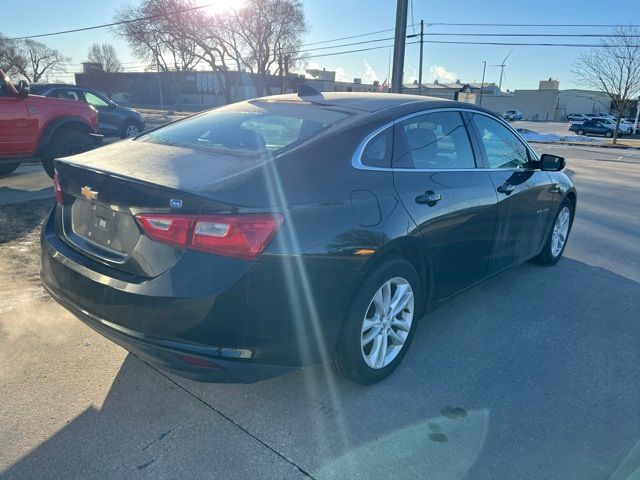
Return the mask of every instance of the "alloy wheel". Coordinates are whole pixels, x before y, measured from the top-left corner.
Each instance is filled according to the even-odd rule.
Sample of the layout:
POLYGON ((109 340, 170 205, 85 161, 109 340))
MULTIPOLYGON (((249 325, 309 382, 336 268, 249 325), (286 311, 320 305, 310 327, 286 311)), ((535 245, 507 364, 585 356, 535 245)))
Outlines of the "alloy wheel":
POLYGON ((551 244, 551 252, 554 258, 555 257, 559 256, 566 242, 569 230, 570 216, 570 210, 568 206, 564 206, 557 216, 556 221, 553 228, 551 244))
POLYGON ((126 137, 130 137, 138 135, 139 131, 138 127, 134 124, 129 124, 126 129, 125 132, 126 137))
POLYGON ((414 310, 414 294, 410 284, 406 279, 399 277, 394 277, 383 284, 376 292, 371 300, 362 323, 361 336, 361 352, 366 365, 374 369, 381 369, 389 365, 398 355, 407 341, 413 320, 414 310))

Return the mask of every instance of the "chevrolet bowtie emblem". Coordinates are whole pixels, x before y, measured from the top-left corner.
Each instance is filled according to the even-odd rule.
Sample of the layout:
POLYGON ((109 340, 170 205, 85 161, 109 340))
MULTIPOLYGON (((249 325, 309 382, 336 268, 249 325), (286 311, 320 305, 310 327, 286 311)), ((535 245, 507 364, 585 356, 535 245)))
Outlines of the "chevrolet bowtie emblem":
POLYGON ((89 186, 85 186, 81 188, 81 195, 86 199, 93 202, 97 200, 98 196, 98 192, 96 191, 92 191, 90 187, 89 186))

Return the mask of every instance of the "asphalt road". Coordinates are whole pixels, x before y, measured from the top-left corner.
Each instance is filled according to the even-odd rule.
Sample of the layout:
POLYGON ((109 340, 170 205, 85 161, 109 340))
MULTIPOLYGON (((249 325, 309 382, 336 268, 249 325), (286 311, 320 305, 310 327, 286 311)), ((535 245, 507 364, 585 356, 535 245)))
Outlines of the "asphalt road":
POLYGON ((151 367, 96 334, 51 301, 40 299, 0 313, 0 478, 324 478, 551 479, 631 479, 640 476, 640 213, 640 151, 547 146, 540 149, 568 157, 567 171, 578 187, 578 213, 564 258, 553 268, 524 264, 467 291, 423 318, 410 351, 394 376, 371 388, 354 385, 319 366, 251 385, 202 384, 172 376, 151 367))

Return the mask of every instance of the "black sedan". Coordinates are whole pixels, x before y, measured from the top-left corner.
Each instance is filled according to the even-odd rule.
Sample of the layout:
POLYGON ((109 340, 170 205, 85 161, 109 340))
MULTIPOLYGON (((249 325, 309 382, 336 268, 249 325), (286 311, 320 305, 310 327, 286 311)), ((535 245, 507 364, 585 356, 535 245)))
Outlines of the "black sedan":
POLYGON ((409 347, 419 319, 444 300, 490 276, 530 259, 547 266, 558 261, 566 245, 576 206, 576 190, 562 170, 564 159, 546 154, 539 158, 508 124, 490 111, 467 104, 405 95, 320 93, 269 97, 230 105, 181 120, 122 142, 56 162, 56 204, 42 231, 42 281, 52 297, 97 331, 151 363, 192 378, 209 381, 253 381, 304 365, 330 361, 351 380, 369 384, 385 378, 398 366, 409 347))
POLYGON ((119 137, 124 138, 134 136, 141 132, 145 129, 145 120, 139 112, 131 108, 120 106, 100 93, 90 89, 66 84, 37 84, 30 84, 30 94, 87 102, 98 110, 99 133, 107 137, 119 137))

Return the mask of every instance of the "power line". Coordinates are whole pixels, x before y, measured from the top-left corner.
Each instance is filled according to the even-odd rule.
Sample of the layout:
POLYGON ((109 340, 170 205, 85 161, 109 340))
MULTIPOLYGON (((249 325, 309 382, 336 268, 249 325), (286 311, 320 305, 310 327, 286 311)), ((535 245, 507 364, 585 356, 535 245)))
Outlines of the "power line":
POLYGON ((578 28, 583 27, 597 27, 608 28, 631 27, 640 27, 638 24, 548 24, 536 24, 514 23, 455 23, 431 22, 427 26, 467 26, 490 27, 570 27, 568 28, 574 27, 578 28))
MULTIPOLYGON (((368 36, 376 34, 389 32, 391 31, 395 31, 395 28, 391 28, 387 29, 374 31, 366 33, 349 36, 336 38, 335 39, 319 41, 310 43, 303 44, 299 45, 302 47, 334 42, 339 41, 346 40, 368 36)), ((406 27, 412 26, 411 24, 406 27)))
POLYGON ((181 9, 165 13, 132 19, 119 21, 106 24, 102 24, 93 26, 67 30, 27 36, 8 38, 4 40, 20 40, 45 37, 65 34, 111 27, 114 26, 133 23, 141 21, 156 19, 178 14, 210 7, 214 4, 207 4, 198 6, 181 9))
MULTIPOLYGON (((556 47, 598 48, 606 48, 606 46, 601 44, 585 44, 579 43, 575 44, 567 43, 526 43, 522 42, 518 43, 514 42, 478 42, 456 41, 448 41, 426 40, 423 43, 440 44, 453 44, 476 45, 489 45, 512 46, 533 46, 556 47)), ((379 46, 350 50, 310 55, 303 58, 313 58, 324 57, 368 51, 393 47, 393 45, 382 45, 384 46, 379 46)), ((407 42, 406 45, 410 45, 419 44, 419 41, 415 41, 411 42, 407 42)))
POLYGON ((463 33, 457 32, 453 33, 437 32, 424 33, 424 36, 472 36, 495 37, 579 37, 612 38, 640 38, 640 34, 631 34, 627 35, 623 34, 567 34, 545 33, 463 33))

